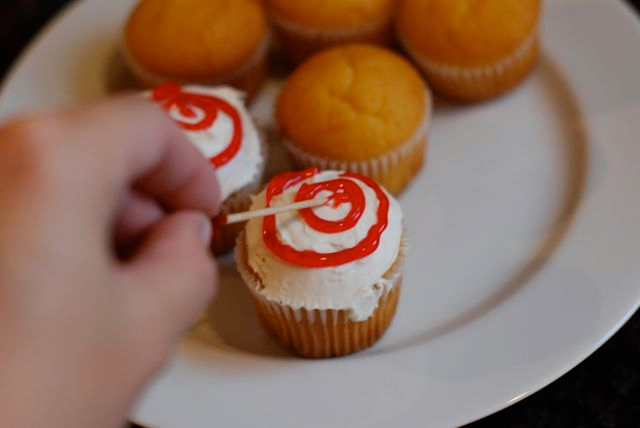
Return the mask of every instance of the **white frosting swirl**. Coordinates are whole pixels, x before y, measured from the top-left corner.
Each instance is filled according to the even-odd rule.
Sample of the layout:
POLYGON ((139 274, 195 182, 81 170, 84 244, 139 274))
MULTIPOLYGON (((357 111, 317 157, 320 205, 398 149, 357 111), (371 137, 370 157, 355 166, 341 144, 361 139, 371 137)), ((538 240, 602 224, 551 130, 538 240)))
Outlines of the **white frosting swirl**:
MULTIPOLYGON (((386 192, 389 201, 388 224, 381 236, 378 248, 368 256, 342 265, 323 268, 308 268, 289 263, 281 259, 267 248, 262 238, 263 219, 251 219, 247 225, 246 233, 248 264, 260 279, 262 287, 258 292, 268 299, 293 308, 347 310, 351 320, 360 321, 367 319, 373 314, 380 297, 392 284, 383 278, 398 256, 402 234, 402 211, 397 201, 386 192)), ((357 224, 349 230, 330 234, 317 231, 310 227, 297 212, 284 213, 276 216, 276 232, 281 242, 299 250, 306 249, 322 253, 331 253, 356 246, 366 236, 369 230, 378 220, 377 213, 379 202, 375 191, 361 181, 348 177, 362 189, 365 197, 365 209, 357 224)), ((323 171, 291 187, 272 199, 271 206, 281 205, 293 202, 301 183, 315 183, 339 178, 342 173, 335 171, 323 171)), ((350 204, 342 204, 336 208, 326 205, 314 209, 316 216, 329 220, 338 220, 345 217, 350 208, 350 204)), ((252 210, 266 207, 266 195, 264 191, 253 198, 252 210)))
MULTIPOLYGON (((210 87, 195 85, 187 85, 182 87, 183 92, 212 96, 223 99, 233 106, 239 113, 242 124, 242 137, 241 146, 237 154, 228 162, 216 170, 220 184, 223 200, 238 190, 254 182, 261 169, 264 161, 258 132, 243 102, 243 93, 232 88, 224 86, 210 87)), ((232 119, 222 111, 219 111, 216 119, 209 129, 195 131, 182 129, 190 140, 200 151, 208 159, 220 154, 228 145, 232 138, 234 130, 232 119)), ((197 123, 205 116, 204 112, 195 108, 191 108, 195 116, 189 117, 180 114, 179 109, 170 109, 169 114, 174 120, 189 123, 197 123)))

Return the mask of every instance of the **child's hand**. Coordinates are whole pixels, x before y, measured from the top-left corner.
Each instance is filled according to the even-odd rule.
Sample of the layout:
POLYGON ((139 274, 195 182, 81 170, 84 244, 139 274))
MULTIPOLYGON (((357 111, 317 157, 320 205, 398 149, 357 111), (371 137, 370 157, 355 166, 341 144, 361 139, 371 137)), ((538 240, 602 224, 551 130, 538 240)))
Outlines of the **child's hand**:
POLYGON ((80 109, 33 116, 8 123, 0 131, 0 427, 118 427, 137 393, 153 373, 160 368, 177 339, 211 298, 216 282, 216 267, 207 250, 211 232, 208 216, 216 214, 219 204, 219 189, 213 169, 158 107, 140 98, 120 98, 80 109), (125 259, 117 257, 120 247, 134 248, 125 259))

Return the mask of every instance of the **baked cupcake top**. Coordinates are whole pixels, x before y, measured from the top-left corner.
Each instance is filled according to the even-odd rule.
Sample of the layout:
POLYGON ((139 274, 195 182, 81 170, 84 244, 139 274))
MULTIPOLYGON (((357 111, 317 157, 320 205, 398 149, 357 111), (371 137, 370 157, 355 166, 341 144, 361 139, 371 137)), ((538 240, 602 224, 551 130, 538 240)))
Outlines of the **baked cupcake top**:
POLYGON ((281 133, 289 142, 311 154, 342 161, 357 161, 371 159, 399 146, 411 138, 424 122, 429 109, 428 96, 424 82, 410 63, 390 50, 370 45, 350 44, 322 51, 308 60, 291 75, 285 84, 277 102, 277 121, 281 133))
POLYGON ((256 128, 249 114, 244 106, 241 92, 226 86, 210 87, 192 85, 181 87, 178 83, 168 82, 155 88, 150 94, 151 98, 165 109, 169 115, 183 130, 189 139, 213 165, 216 169, 221 188, 222 198, 226 199, 229 195, 256 181, 264 162, 260 139, 256 128))
POLYGON ((131 14, 125 28, 125 45, 128 55, 134 59, 136 63, 152 73, 181 80, 205 81, 214 76, 219 76, 231 73, 244 65, 259 49, 264 42, 268 31, 267 20, 260 1, 252 0, 141 0, 131 14))
POLYGON ((266 0, 266 4, 276 16, 307 27, 318 28, 347 28, 385 21, 391 18, 396 0, 306 0, 302 1, 280 0, 266 0))
POLYGON ((248 221, 246 231, 247 263, 260 280, 261 290, 255 290, 268 299, 294 308, 348 310, 350 319, 357 321, 367 319, 373 312, 381 295, 394 283, 384 276, 398 260, 402 242, 402 211, 397 201, 372 180, 361 175, 334 171, 321 172, 313 168, 300 172, 284 173, 274 178, 263 192, 254 198, 251 210, 316 198, 328 198, 326 204, 316 208, 291 212, 248 221))
POLYGON ((398 9, 397 24, 399 36, 405 46, 414 53, 424 55, 429 60, 455 66, 480 66, 499 61, 505 57, 513 54, 529 37, 533 37, 540 15, 540 0, 405 0, 398 9))

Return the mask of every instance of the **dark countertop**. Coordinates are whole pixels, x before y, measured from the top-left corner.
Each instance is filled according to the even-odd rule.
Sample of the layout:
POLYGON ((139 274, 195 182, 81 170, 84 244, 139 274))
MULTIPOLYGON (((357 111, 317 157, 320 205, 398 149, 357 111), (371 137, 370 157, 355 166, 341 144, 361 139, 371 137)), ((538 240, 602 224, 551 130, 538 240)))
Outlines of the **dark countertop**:
MULTIPOLYGON (((470 428, 509 427, 572 427, 576 428, 599 427, 640 427, 640 312, 637 312, 621 330, 585 361, 553 383, 526 399, 502 411, 469 425, 470 428)), ((0 78, 2 78, 12 62, 45 22, 69 0, 4 0, 0 6, 0 78)), ((640 0, 627 0, 639 10, 640 0)))

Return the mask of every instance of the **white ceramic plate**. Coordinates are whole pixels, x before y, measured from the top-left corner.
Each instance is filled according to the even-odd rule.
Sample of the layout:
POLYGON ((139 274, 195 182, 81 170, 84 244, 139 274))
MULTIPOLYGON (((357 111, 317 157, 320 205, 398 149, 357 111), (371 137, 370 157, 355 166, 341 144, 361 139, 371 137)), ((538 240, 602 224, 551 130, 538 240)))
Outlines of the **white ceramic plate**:
MULTIPOLYGON (((468 422, 513 403, 554 380, 593 352, 635 311, 640 300, 640 200, 637 189, 640 182, 640 26, 630 10, 621 2, 608 0, 548 0, 542 28, 544 51, 539 68, 520 89, 494 102, 465 108, 437 102, 427 167, 401 199, 413 243, 398 315, 385 337, 373 349, 341 359, 310 361, 291 357, 261 330, 247 294, 229 259, 223 260, 221 291, 213 307, 213 330, 202 324, 184 340, 165 372, 151 385, 131 416, 141 423, 159 427, 233 426, 326 427, 451 426, 468 422)), ((44 31, 14 68, 3 89, 0 101, 0 117, 31 108, 75 103, 103 96, 119 80, 120 66, 114 52, 131 0, 76 2, 44 31)), ((253 108, 261 123, 269 126, 271 101, 278 85, 271 81, 253 108)))

